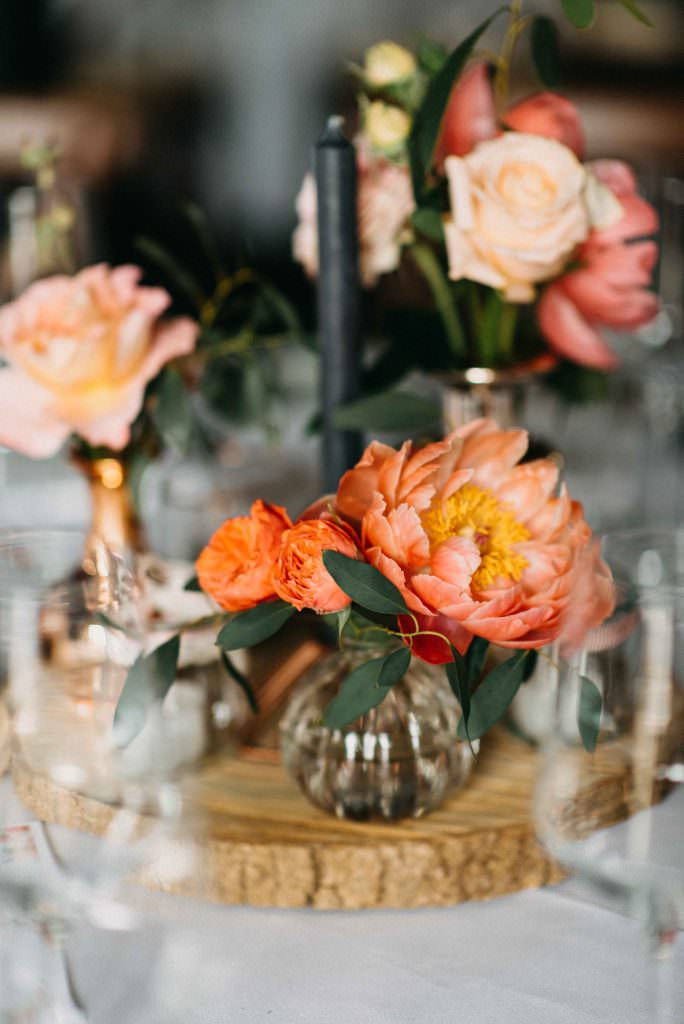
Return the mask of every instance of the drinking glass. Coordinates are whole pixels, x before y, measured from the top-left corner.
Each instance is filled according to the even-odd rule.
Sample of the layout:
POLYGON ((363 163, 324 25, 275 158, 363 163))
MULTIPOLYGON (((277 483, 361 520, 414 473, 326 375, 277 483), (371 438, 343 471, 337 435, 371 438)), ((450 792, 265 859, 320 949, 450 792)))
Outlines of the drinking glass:
POLYGON ((684 643, 684 528, 656 530, 641 529, 608 535, 603 541, 603 556, 612 569, 616 587, 616 608, 610 619, 587 636, 583 647, 561 663, 554 725, 543 744, 535 800, 537 831, 550 852, 605 904, 639 919, 659 962, 658 1005, 653 1020, 674 1022, 667 965, 676 934, 684 919, 684 643))
MULTIPOLYGON (((168 888, 193 872, 191 833, 177 781, 186 761, 178 751, 195 750, 198 722, 179 701, 163 701, 154 676, 134 676, 129 703, 134 718, 117 718, 117 706, 134 666, 144 663, 151 643, 134 574, 121 557, 99 542, 92 544, 81 531, 9 531, 0 535, 0 674, 12 761, 12 775, 18 795, 38 819, 59 820, 66 808, 93 819, 80 822, 104 833, 99 841, 70 843, 60 849, 43 825, 33 826, 39 857, 22 858, 0 869, 0 895, 13 914, 34 919, 54 939, 61 967, 47 983, 53 1011, 70 1024, 86 1020, 71 983, 62 940, 74 924, 83 921, 108 929, 127 929, 136 926, 135 897, 122 881, 133 872, 150 872, 168 888)), ((4 809, 0 798, 0 826, 4 809)), ((5 817, 11 814, 6 800, 5 817)))

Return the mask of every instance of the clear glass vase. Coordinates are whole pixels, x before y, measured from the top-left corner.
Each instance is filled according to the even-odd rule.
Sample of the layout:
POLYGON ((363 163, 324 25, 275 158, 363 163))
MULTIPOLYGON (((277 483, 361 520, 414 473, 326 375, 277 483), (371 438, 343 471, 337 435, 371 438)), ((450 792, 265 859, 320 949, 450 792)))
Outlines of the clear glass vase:
POLYGON ((281 746, 285 767, 311 802, 338 817, 361 821, 379 817, 388 820, 419 816, 439 806, 448 790, 463 786, 471 771, 474 757, 467 745, 455 738, 461 710, 449 687, 442 668, 413 659, 407 673, 380 705, 341 730, 331 730, 323 724, 323 711, 347 675, 362 663, 387 651, 362 646, 343 648, 314 665, 299 681, 281 723, 281 746))

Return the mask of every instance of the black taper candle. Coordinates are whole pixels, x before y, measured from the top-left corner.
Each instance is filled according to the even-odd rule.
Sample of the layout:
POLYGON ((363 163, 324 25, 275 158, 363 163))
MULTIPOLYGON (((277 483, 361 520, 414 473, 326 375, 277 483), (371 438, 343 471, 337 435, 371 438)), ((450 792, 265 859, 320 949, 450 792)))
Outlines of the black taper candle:
POLYGON ((343 118, 331 117, 315 149, 315 173, 317 192, 319 269, 318 280, 318 327, 321 352, 321 380, 323 423, 323 482, 326 493, 336 491, 340 476, 358 460, 362 449, 361 434, 334 428, 333 417, 335 408, 358 397, 360 380, 360 298, 358 268, 356 161, 355 150, 343 132, 343 118))

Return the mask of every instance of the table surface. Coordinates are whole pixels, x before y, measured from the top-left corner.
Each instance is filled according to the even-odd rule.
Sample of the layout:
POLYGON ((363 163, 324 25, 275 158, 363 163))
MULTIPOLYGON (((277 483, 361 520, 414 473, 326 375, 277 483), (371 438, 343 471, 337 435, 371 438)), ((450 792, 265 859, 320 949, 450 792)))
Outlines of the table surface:
MULTIPOLYGON (((544 890, 529 891, 483 903, 462 904, 453 908, 406 911, 283 911, 216 907, 154 894, 145 895, 146 922, 134 933, 102 933, 85 927, 77 931, 69 946, 75 980, 93 1024, 374 1024, 445 1024, 459 1021, 486 1024, 655 1024, 653 1001, 654 969, 638 924, 579 898, 572 882, 544 890)), ((671 973, 676 1022, 684 1018, 684 942, 676 945, 671 973)), ((4 781, 4 804, 15 824, 30 818, 4 781)), ((684 827, 679 800, 675 814, 669 814, 663 837, 669 847, 684 827)), ((58 828, 50 833, 59 848, 91 840, 58 828)))

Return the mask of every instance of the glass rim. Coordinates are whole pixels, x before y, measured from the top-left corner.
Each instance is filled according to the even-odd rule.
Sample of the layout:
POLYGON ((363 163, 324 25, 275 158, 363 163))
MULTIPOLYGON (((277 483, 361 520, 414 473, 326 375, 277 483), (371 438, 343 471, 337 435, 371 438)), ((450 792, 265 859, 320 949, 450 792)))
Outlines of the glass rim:
POLYGON ((610 568, 616 583, 627 587, 635 597, 652 594, 684 596, 684 524, 671 524, 642 525, 605 531, 600 535, 602 556, 610 568), (650 583, 635 578, 627 570, 634 567, 636 557, 651 549, 662 555, 669 548, 681 548, 682 556, 681 568, 677 567, 677 572, 681 574, 681 579, 662 579, 650 583), (620 552, 624 555, 632 554, 632 560, 622 565, 616 565, 614 560, 620 552))

